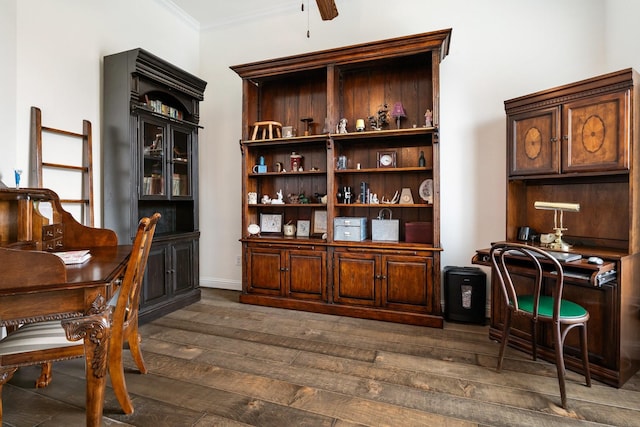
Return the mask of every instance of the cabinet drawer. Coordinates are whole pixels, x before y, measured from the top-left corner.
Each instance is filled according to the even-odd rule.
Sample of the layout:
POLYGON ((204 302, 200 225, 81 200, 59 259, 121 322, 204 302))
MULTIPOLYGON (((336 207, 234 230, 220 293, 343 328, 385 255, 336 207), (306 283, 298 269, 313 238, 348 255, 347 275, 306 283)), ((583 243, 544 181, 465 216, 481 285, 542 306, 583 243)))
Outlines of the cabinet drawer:
POLYGON ((42 251, 58 251, 63 249, 64 245, 63 236, 64 238, 64 228, 63 224, 50 224, 42 227, 42 251))
POLYGON ((367 233, 367 218, 361 217, 338 217, 334 219, 334 240, 343 241, 362 241, 366 239, 367 233))

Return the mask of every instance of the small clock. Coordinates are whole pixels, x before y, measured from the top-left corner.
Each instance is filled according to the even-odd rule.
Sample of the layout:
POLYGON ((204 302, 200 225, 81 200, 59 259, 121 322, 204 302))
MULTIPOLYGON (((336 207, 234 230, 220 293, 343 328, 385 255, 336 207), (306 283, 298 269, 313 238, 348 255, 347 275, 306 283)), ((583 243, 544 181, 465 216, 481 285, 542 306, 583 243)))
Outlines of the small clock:
POLYGON ((377 154, 377 164, 378 168, 389 168, 396 167, 396 151, 378 151, 377 154))
POLYGON ((401 194, 400 199, 400 203, 403 204, 413 204, 414 202, 411 190, 410 188, 403 188, 401 194))

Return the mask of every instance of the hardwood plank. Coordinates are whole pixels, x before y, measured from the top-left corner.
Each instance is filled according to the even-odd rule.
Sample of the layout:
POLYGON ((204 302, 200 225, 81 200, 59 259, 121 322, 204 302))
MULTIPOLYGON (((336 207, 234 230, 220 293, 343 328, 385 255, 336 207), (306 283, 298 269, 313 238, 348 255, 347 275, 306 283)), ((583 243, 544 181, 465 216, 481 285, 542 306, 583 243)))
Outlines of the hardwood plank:
MULTIPOLYGON (((263 361, 254 361, 256 371, 261 364, 263 375, 252 375, 240 371, 216 367, 214 376, 211 367, 216 366, 210 359, 211 353, 207 351, 203 362, 197 363, 192 362, 188 364, 189 369, 180 368, 177 361, 168 357, 152 354, 148 358, 154 371, 181 381, 197 381, 201 385, 236 393, 250 393, 251 397, 257 398, 264 402, 274 403, 283 406, 282 410, 295 407, 304 411, 307 421, 313 415, 334 418, 353 423, 367 425, 474 425, 425 412, 405 409, 401 411, 394 405, 362 399, 343 393, 337 393, 306 386, 301 386, 295 382, 276 380, 272 378, 277 374, 264 375, 269 369, 269 364, 263 361), (364 412, 357 408, 367 408, 364 412), (172 360, 171 365, 167 365, 169 360, 172 360)), ((235 363, 225 355, 218 354, 216 360, 227 360, 231 363, 235 363)), ((298 425, 291 416, 287 416, 287 425, 298 425)), ((246 358, 241 361, 246 365, 250 359, 246 358)), ((336 378, 331 378, 329 382, 334 382, 336 378)), ((287 371, 286 364, 282 364, 287 371)))

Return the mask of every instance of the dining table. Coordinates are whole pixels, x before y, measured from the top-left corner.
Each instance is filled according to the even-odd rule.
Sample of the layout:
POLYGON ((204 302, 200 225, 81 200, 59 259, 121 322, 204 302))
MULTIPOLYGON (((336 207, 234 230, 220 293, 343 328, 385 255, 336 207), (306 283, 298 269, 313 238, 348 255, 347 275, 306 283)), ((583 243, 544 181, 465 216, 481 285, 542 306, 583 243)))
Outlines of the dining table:
POLYGON ((107 355, 111 324, 111 309, 107 301, 124 272, 131 249, 131 245, 88 247, 91 257, 82 264, 65 265, 55 254, 39 251, 19 250, 0 247, 0 326, 15 327, 22 324, 60 319, 68 337, 73 340, 84 339, 86 370, 86 426, 99 426, 101 422, 108 364, 107 355))

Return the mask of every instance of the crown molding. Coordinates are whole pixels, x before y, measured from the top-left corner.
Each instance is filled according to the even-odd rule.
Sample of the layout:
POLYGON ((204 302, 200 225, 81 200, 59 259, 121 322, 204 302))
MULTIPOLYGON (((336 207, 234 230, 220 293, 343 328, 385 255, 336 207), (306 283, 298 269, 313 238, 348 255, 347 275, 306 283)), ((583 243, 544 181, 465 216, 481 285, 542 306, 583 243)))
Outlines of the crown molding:
POLYGON ((187 12, 183 9, 177 5, 171 0, 154 0, 159 4, 164 7, 168 10, 173 14, 182 20, 196 30, 199 31, 201 30, 201 26, 200 22, 187 12))
MULTIPOLYGON (((208 19, 213 13, 209 14, 201 20, 187 12, 172 0, 154 0, 159 4, 198 31, 212 30, 258 20, 271 16, 300 12, 300 0, 259 1, 254 3, 261 5, 258 7, 254 7, 242 9, 242 11, 234 14, 224 14, 216 16, 213 20, 208 19)), ((305 4, 305 14, 307 8, 317 7, 313 0, 302 0, 305 4)), ((218 7, 212 2, 208 7, 215 9, 218 7)))

